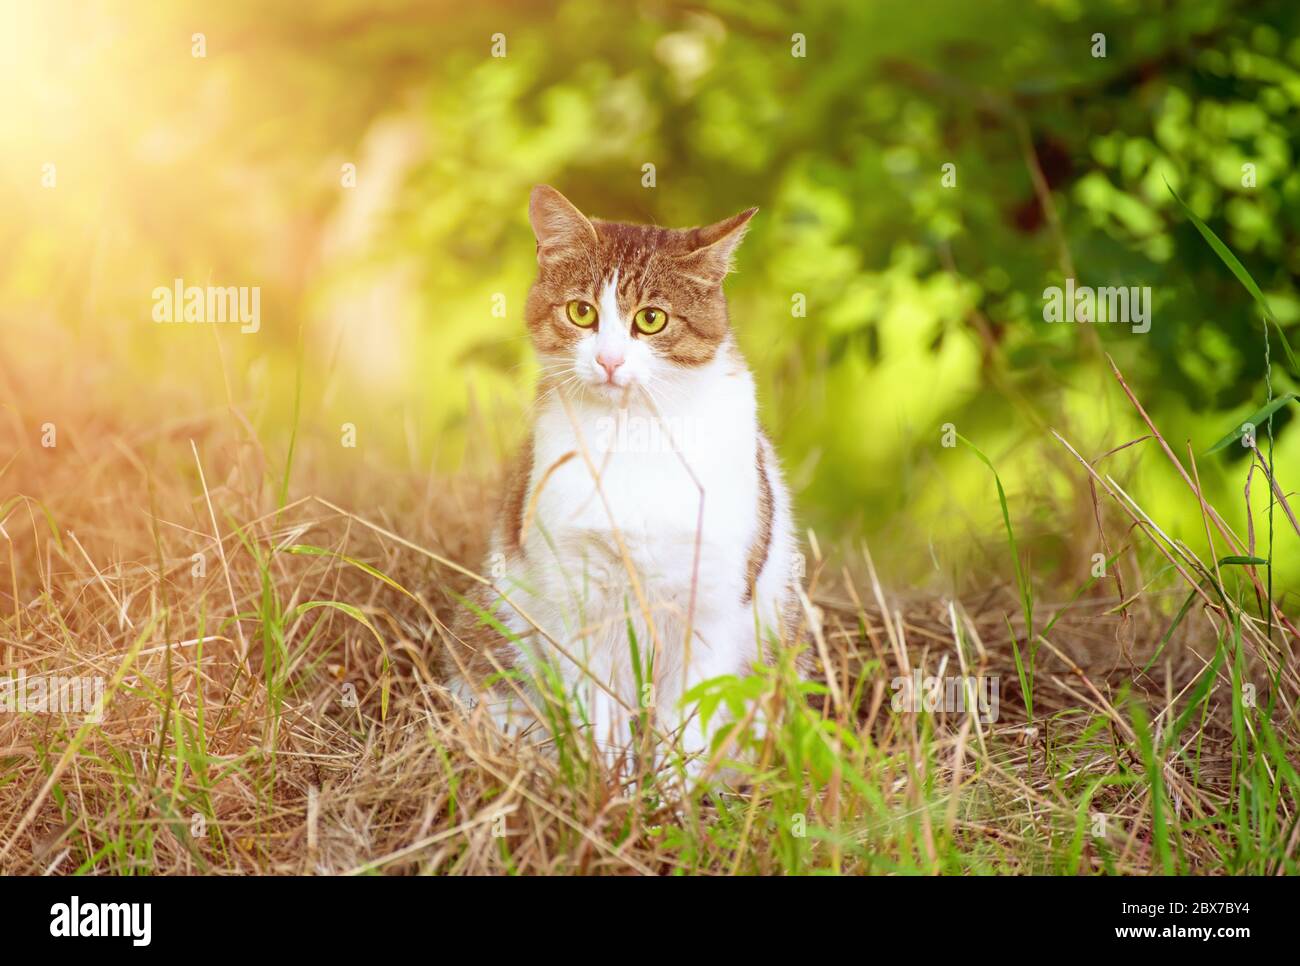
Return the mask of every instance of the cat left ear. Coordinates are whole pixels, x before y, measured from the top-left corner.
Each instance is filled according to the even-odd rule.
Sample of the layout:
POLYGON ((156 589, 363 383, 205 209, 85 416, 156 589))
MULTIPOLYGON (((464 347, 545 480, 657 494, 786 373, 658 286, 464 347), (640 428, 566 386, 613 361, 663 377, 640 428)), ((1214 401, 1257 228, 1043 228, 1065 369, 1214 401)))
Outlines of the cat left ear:
POLYGON ((749 220, 759 211, 756 206, 714 224, 695 229, 690 240, 693 248, 681 258, 682 267, 687 273, 708 284, 719 284, 731 270, 733 254, 747 231, 749 220))

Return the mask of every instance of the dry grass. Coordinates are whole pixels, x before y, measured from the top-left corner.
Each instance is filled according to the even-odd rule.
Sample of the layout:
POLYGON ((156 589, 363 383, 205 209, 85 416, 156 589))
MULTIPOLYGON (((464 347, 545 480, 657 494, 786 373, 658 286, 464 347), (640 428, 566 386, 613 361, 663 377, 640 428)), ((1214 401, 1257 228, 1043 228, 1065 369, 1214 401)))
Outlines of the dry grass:
POLYGON ((1150 872, 1294 872, 1297 830, 1295 630, 1275 616, 1271 643, 1246 579, 1221 577, 1222 597, 1202 579, 1217 570, 1162 540, 1156 519, 1129 527, 1119 487, 1098 469, 1098 514, 1117 533, 1124 599, 1111 580, 1023 601, 1012 580, 996 580, 961 600, 888 593, 861 545, 812 556, 808 595, 821 611, 820 690, 806 696, 777 674, 761 690, 784 723, 765 737, 737 733, 732 747, 749 744, 750 785, 680 796, 645 772, 614 778, 583 758, 580 740, 561 756, 509 739, 452 706, 433 668, 467 576, 451 565, 479 560, 492 488, 357 465, 347 475, 324 470, 310 441, 301 442, 292 490, 310 493, 277 510, 277 473, 237 414, 177 420, 141 435, 72 409, 56 414, 58 446, 45 450, 33 441, 31 399, 11 384, 6 417, 19 445, 0 479, 11 497, 0 503, 0 673, 97 675, 110 682, 104 721, 87 725, 78 714, 0 713, 0 871, 11 873, 439 873, 1150 872), (917 666, 929 673, 996 675, 1001 715, 990 724, 964 712, 908 713, 891 709, 892 681, 917 666), (1170 557, 1188 585, 1155 594, 1153 547, 1170 557), (1203 592, 1148 671, 1178 602, 1197 584, 1203 592))

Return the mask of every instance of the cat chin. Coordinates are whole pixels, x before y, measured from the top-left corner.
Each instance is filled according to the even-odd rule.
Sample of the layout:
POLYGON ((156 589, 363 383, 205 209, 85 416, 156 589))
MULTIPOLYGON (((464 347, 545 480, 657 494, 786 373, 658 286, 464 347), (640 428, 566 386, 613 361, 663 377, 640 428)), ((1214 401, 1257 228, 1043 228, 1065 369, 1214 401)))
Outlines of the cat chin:
POLYGON ((612 403, 625 405, 630 402, 638 395, 636 385, 630 384, 626 387, 621 387, 604 382, 589 384, 589 388, 597 397, 612 403))

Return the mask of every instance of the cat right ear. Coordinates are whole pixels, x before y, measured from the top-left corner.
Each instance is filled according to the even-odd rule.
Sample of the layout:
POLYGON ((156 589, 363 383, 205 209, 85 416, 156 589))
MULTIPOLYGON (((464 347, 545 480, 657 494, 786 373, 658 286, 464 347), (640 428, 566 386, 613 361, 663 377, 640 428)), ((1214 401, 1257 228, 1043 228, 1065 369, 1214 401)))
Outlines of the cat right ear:
POLYGON ((596 244, 597 238, 595 230, 587 218, 557 190, 547 185, 538 185, 530 192, 529 217, 537 242, 537 251, 539 265, 572 252, 590 248, 596 244))

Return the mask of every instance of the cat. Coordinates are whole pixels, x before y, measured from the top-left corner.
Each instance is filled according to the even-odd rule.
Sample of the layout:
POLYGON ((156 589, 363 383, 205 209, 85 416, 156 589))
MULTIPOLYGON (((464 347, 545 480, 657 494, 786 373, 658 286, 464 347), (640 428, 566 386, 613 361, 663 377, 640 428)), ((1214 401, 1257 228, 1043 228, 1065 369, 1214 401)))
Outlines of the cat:
POLYGON ((655 727, 677 738, 698 769, 707 741, 699 716, 683 706, 682 695, 707 678, 750 673, 773 640, 790 646, 796 623, 799 561, 789 494, 773 447, 759 424, 753 379, 731 330, 722 283, 756 207, 702 228, 674 229, 589 219, 554 188, 542 184, 530 193, 529 217, 537 242, 538 273, 525 304, 525 321, 542 368, 532 426, 509 478, 483 574, 492 574, 492 588, 478 585, 452 628, 447 667, 452 692, 469 708, 485 702, 502 728, 514 728, 544 707, 538 680, 558 684, 599 747, 617 756, 638 713, 653 704, 655 727), (485 613, 517 639, 504 637, 485 613))

